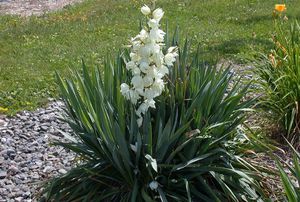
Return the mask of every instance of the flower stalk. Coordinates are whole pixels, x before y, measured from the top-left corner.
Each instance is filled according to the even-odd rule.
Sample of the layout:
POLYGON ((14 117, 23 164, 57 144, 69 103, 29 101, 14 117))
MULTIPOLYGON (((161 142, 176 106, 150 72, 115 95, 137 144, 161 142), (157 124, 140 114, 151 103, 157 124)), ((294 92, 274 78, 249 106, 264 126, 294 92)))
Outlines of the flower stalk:
POLYGON ((164 55, 162 49, 164 46, 164 40, 165 32, 160 29, 160 22, 164 14, 163 9, 158 8, 153 11, 145 4, 141 9, 142 14, 147 17, 148 22, 138 35, 131 39, 131 49, 130 58, 131 60, 126 63, 127 70, 130 71, 132 76, 130 84, 122 83, 121 86, 121 92, 123 96, 137 106, 136 111, 138 118, 137 122, 139 127, 142 125, 143 119, 143 115, 145 115, 149 108, 155 108, 155 98, 161 95, 164 89, 166 81, 165 77, 169 74, 169 68, 172 67, 178 55, 178 51, 177 47, 170 47, 164 55))

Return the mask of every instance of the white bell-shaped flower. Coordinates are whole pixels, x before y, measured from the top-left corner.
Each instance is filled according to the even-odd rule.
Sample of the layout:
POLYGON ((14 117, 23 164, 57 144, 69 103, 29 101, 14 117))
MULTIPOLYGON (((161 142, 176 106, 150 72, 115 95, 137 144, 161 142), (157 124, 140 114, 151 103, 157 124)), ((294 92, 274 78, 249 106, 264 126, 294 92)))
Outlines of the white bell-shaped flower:
POLYGON ((151 9, 146 5, 145 5, 141 8, 141 12, 145 15, 147 16, 148 15, 151 13, 151 9))
POLYGON ((153 18, 156 20, 160 21, 162 18, 164 14, 163 10, 160 8, 158 8, 154 10, 153 13, 153 18))

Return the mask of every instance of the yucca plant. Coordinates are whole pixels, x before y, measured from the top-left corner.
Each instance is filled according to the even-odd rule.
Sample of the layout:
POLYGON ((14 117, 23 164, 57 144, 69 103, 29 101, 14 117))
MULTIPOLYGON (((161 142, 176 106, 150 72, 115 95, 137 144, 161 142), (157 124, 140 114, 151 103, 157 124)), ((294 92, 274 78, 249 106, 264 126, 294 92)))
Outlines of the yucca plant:
POLYGON ((273 38, 274 48, 269 55, 264 54, 257 60, 255 72, 258 74, 258 81, 261 87, 262 96, 261 102, 261 106, 269 112, 270 116, 284 133, 286 138, 294 145, 299 145, 300 137, 300 116, 299 112, 300 90, 300 27, 297 21, 291 24, 289 29, 285 29, 287 22, 283 22, 279 20, 275 22, 275 34, 273 38))
MULTIPOLYGON (((136 106, 124 98, 120 91, 121 83, 130 81, 130 75, 126 69, 126 61, 130 60, 129 52, 125 50, 120 52, 114 61, 107 60, 101 70, 97 68, 91 70, 84 65, 82 74, 75 72, 71 78, 65 80, 58 76, 58 82, 67 108, 65 121, 70 125, 74 132, 74 137, 69 137, 70 141, 66 143, 60 142, 56 143, 76 153, 80 162, 66 174, 58 177, 47 183, 44 192, 47 201, 208 201, 259 201, 263 199, 264 195, 258 182, 259 178, 254 168, 235 153, 233 145, 228 149, 226 145, 234 140, 237 133, 237 126, 243 123, 245 116, 244 111, 251 107, 251 100, 242 101, 248 87, 241 84, 238 80, 234 81, 229 69, 218 71, 216 67, 209 67, 204 65, 199 58, 199 53, 190 54, 190 45, 187 40, 183 47, 179 48, 177 61, 174 66, 170 68, 164 92, 156 100, 155 108, 150 108, 144 115, 142 124, 139 128, 136 106), (229 89, 230 82, 234 86, 229 89)), ((178 45, 178 32, 176 31, 172 40, 167 35, 165 39, 166 50, 171 46, 178 45)))
POLYGON ((283 185, 284 191, 286 197, 286 201, 292 202, 296 202, 300 201, 300 153, 287 141, 286 141, 293 153, 293 162, 292 160, 293 165, 289 165, 287 162, 285 165, 290 173, 290 175, 285 171, 283 165, 279 161, 277 158, 277 166, 279 170, 281 179, 283 185))

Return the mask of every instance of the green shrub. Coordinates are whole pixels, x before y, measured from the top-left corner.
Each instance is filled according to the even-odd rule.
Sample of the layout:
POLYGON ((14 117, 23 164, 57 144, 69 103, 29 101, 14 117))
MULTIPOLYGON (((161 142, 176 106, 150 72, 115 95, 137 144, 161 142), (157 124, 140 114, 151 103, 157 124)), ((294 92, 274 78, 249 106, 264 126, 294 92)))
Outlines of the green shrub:
POLYGON ((273 38, 274 48, 269 55, 263 55, 257 62, 256 71, 259 77, 258 81, 261 85, 262 98, 261 101, 262 106, 266 109, 274 120, 276 124, 280 126, 285 132, 287 139, 294 144, 299 144, 300 130, 300 110, 299 106, 300 96, 300 25, 296 22, 292 23, 288 30, 285 29, 286 25, 280 21, 276 22, 275 26, 276 28, 276 32, 273 38))
MULTIPOLYGON (((82 74, 76 72, 69 79, 65 80, 58 76, 59 85, 67 107, 65 120, 74 131, 74 137, 69 137, 70 142, 66 143, 60 142, 56 143, 76 153, 81 161, 66 174, 52 180, 46 185, 45 194, 46 200, 53 201, 203 201, 261 201, 264 195, 258 182, 259 177, 253 167, 242 159, 234 150, 234 144, 238 126, 242 123, 245 117, 244 111, 253 104, 251 100, 241 101, 247 91, 248 86, 244 86, 237 80, 233 82, 229 69, 220 72, 214 67, 204 66, 199 57, 199 52, 191 56, 189 49, 190 45, 187 40, 183 47, 178 50, 179 56, 173 67, 169 68, 165 91, 156 100, 156 109, 151 108, 145 113, 141 128, 137 123, 136 107, 124 98, 120 91, 120 85, 124 82, 129 83, 131 76, 127 73, 125 61, 130 61, 129 54, 126 50, 121 52, 114 61, 108 60, 104 65, 102 71, 96 67, 90 72, 84 64, 82 74)), ((167 48, 178 44, 178 35, 176 31, 172 40, 166 35, 165 43, 167 48)))
POLYGON ((300 153, 296 151, 296 150, 289 142, 288 144, 289 146, 292 150, 294 154, 293 157, 293 166, 292 166, 287 163, 285 164, 290 172, 292 177, 290 177, 284 169, 282 164, 280 164, 278 160, 277 162, 277 166, 279 170, 285 193, 285 194, 287 201, 292 202, 296 202, 300 201, 300 187, 299 189, 300 183, 300 153))

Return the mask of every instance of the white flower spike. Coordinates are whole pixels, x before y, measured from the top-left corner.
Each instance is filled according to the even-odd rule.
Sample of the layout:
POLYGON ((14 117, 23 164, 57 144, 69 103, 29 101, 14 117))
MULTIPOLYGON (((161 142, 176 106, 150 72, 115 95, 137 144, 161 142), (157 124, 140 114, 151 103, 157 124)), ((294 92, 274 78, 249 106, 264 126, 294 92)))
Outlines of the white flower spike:
POLYGON ((143 117, 147 112, 149 108, 155 108, 155 98, 159 96, 163 92, 165 84, 165 76, 169 74, 169 68, 172 67, 178 55, 177 51, 177 47, 170 47, 165 55, 162 51, 165 33, 160 29, 160 25, 159 23, 164 14, 163 10, 160 8, 155 9, 152 13, 150 8, 145 4, 141 9, 143 15, 147 16, 148 22, 146 27, 140 31, 140 33, 135 37, 131 39, 131 48, 130 58, 131 60, 126 63, 126 69, 131 72, 132 77, 129 85, 125 83, 121 84, 121 93, 126 99, 131 101, 134 105, 138 105, 136 108, 136 115, 138 116, 137 123, 140 128, 143 122, 143 117))

